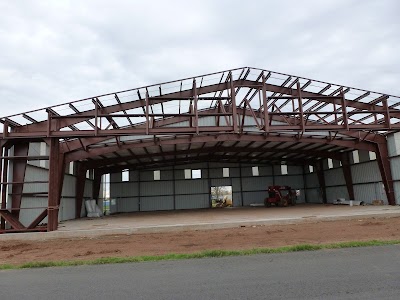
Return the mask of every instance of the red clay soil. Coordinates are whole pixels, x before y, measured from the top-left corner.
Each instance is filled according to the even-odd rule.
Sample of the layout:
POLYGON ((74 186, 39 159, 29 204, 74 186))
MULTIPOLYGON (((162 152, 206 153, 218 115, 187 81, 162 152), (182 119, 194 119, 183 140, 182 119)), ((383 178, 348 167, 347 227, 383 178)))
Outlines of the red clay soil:
POLYGON ((42 241, 0 241, 0 264, 18 264, 35 261, 83 260, 113 256, 122 257, 126 256, 159 255, 170 253, 189 253, 212 249, 236 250, 263 247, 275 247, 300 244, 316 244, 347 241, 380 240, 387 240, 400 239, 400 217, 364 217, 359 219, 332 221, 313 222, 285 225, 273 225, 242 227, 227 229, 201 230, 191 231, 122 235, 109 235, 92 238, 67 238, 42 241))

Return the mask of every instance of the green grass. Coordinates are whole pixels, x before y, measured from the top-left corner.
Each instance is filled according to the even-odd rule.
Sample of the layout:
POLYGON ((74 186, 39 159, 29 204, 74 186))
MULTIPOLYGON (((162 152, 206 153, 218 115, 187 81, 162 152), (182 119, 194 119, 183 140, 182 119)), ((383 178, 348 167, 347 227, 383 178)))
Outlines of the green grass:
POLYGON ((348 248, 374 246, 395 245, 400 244, 400 240, 390 240, 384 241, 372 240, 370 241, 357 241, 315 245, 307 244, 280 247, 276 248, 257 248, 246 250, 208 250, 196 253, 178 254, 174 253, 157 256, 144 256, 122 257, 106 257, 97 259, 89 260, 58 261, 38 262, 30 262, 19 265, 4 264, 0 266, 0 270, 36 268, 73 266, 90 265, 128 263, 154 261, 171 260, 194 259, 217 257, 241 256, 260 254, 283 253, 305 251, 313 251, 325 249, 331 249, 348 248))

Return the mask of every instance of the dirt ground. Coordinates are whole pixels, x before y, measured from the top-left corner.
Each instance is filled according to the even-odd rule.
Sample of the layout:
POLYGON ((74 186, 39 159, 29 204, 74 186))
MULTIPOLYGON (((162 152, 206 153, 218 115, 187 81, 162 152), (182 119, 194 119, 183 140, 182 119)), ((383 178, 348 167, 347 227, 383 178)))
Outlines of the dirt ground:
POLYGON ((243 227, 224 229, 203 230, 123 235, 109 235, 90 238, 67 238, 42 241, 0 241, 0 264, 19 264, 30 261, 46 261, 91 259, 103 257, 118 256, 160 255, 170 253, 188 253, 212 249, 240 250, 261 247, 275 247, 308 243, 315 244, 346 241, 381 240, 400 239, 400 216, 394 217, 360 217, 360 219, 354 219, 335 221, 320 221, 316 222, 310 221, 304 223, 285 225, 271 225, 243 227))

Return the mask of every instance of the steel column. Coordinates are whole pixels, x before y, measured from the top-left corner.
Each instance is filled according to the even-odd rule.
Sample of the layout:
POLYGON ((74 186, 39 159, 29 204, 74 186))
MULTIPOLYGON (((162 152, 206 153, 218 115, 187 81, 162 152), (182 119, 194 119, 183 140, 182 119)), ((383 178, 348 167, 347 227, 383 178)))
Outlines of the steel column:
POLYGON ((349 197, 349 199, 354 200, 355 198, 354 189, 351 171, 351 167, 349 158, 349 154, 348 152, 344 152, 341 156, 342 168, 344 177, 346 184, 347 189, 349 197))
POLYGON ((59 140, 56 138, 50 138, 49 144, 50 146, 49 169, 49 180, 48 203, 48 226, 47 230, 52 231, 56 230, 58 226, 58 216, 60 196, 60 172, 64 172, 63 168, 60 171, 60 165, 59 161, 60 157, 59 146, 59 140))
POLYGON ((26 157, 25 158, 13 160, 12 164, 13 168, 13 173, 12 196, 12 204, 11 208, 12 208, 11 212, 13 216, 17 219, 19 218, 23 191, 25 174, 26 170, 27 163, 27 159, 29 147, 29 142, 18 143, 14 144, 14 156, 26 157))
POLYGON ((94 179, 92 185, 92 198, 97 200, 98 202, 99 197, 101 181, 102 174, 99 169, 94 169, 94 179))
POLYGON ((319 160, 318 162, 317 160, 316 167, 317 175, 319 183, 322 193, 322 200, 325 205, 327 202, 327 198, 326 185, 324 173, 323 166, 323 160, 319 160))
POLYGON ((383 183, 385 188, 385 192, 388 200, 389 205, 396 205, 395 197, 394 192, 394 188, 391 170, 391 166, 390 164, 388 152, 388 148, 387 144, 379 143, 377 144, 376 145, 377 149, 376 154, 379 167, 383 183))
POLYGON ((76 183, 75 198, 75 205, 75 218, 79 218, 81 217, 81 213, 83 201, 85 185, 86 181, 86 169, 82 163, 78 162, 77 163, 76 183))
MULTIPOLYGON (((2 161, 5 162, 4 163, 1 176, 1 183, 2 181, 1 188, 1 209, 6 209, 7 193, 7 186, 6 182, 8 181, 8 165, 9 161, 5 160, 0 160, 0 168, 2 164, 2 161)), ((0 155, 1 153, 3 157, 8 156, 9 150, 8 152, 8 147, 2 147, 1 150, 0 155)), ((1 223, 0 227, 1 229, 5 229, 5 220, 0 214, 1 223)))

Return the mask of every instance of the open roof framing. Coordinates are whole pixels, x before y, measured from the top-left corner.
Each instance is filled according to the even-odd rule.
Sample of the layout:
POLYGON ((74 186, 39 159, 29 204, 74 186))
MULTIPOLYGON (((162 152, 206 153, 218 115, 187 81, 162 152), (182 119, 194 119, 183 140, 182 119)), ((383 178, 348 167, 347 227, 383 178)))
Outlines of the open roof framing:
MULTIPOLYGON (((80 176, 89 169, 94 169, 99 181, 102 174, 120 171, 124 169, 152 168, 173 164, 182 164, 200 161, 220 161, 265 164, 280 163, 318 166, 322 158, 340 159, 345 166, 348 161, 348 153, 356 149, 376 152, 389 203, 394 203, 393 188, 387 154, 386 135, 400 130, 400 97, 256 68, 245 67, 235 69, 167 82, 88 98, 0 118, 2 135, 0 139, 2 161, 13 160, 13 181, 7 181, 5 167, 2 172, 2 192, 7 184, 12 184, 13 209, 1 208, 3 218, 17 218, 21 198, 26 161, 34 158, 27 156, 28 143, 34 141, 45 141, 50 147, 50 157, 36 159, 50 159, 50 173, 55 176, 49 178, 49 207, 43 216, 54 214, 51 210, 57 210, 65 165, 71 161, 77 161, 80 176), (13 145, 14 149, 13 157, 8 153, 13 145)), ((54 230, 57 226, 55 221, 50 220, 47 230, 54 230)), ((36 229, 37 221, 31 227, 36 229)))

